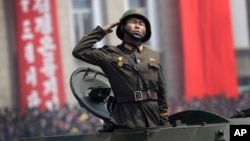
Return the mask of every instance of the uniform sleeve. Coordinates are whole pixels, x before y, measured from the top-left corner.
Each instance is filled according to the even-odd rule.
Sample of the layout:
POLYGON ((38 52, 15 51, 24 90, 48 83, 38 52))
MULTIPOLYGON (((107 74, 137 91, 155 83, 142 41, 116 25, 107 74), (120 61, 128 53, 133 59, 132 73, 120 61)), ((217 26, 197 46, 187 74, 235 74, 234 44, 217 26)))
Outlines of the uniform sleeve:
POLYGON ((80 41, 77 44, 74 48, 72 54, 75 57, 81 60, 89 63, 95 65, 99 65, 100 63, 100 61, 104 55, 102 49, 93 48, 93 45, 97 42, 101 40, 102 40, 105 35, 105 33, 101 27, 99 26, 96 27, 96 28, 92 30, 89 34, 84 35, 80 41))
POLYGON ((162 68, 161 66, 158 73, 159 79, 158 77, 159 92, 158 96, 159 112, 161 113, 159 113, 164 125, 168 122, 168 111, 167 96, 166 86, 164 77, 162 72, 162 68))

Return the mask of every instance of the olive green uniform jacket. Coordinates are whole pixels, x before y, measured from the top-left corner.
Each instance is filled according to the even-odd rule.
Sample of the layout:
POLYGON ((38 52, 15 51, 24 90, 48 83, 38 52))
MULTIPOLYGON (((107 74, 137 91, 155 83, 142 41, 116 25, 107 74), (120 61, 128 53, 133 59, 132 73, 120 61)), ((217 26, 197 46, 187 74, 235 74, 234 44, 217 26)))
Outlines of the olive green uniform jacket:
POLYGON ((154 127, 158 126, 163 125, 167 122, 166 116, 162 117, 159 113, 167 113, 167 103, 165 82, 163 76, 159 58, 159 54, 152 50, 146 47, 144 47, 141 53, 137 51, 130 52, 123 48, 119 45, 118 47, 107 45, 101 48, 93 48, 93 45, 97 42, 103 39, 105 33, 101 27, 97 26, 96 28, 82 38, 75 47, 73 51, 73 56, 88 63, 99 66, 107 76, 109 80, 112 90, 117 101, 128 98, 133 96, 134 91, 141 90, 145 90, 143 83, 138 74, 133 68, 133 67, 126 58, 123 54, 131 54, 137 62, 142 72, 145 77, 149 82, 151 91, 156 92, 158 96, 158 100, 131 101, 127 102, 116 103, 112 112, 110 121, 117 126, 127 128, 137 128, 154 127), (121 63, 118 65, 119 61, 121 63))

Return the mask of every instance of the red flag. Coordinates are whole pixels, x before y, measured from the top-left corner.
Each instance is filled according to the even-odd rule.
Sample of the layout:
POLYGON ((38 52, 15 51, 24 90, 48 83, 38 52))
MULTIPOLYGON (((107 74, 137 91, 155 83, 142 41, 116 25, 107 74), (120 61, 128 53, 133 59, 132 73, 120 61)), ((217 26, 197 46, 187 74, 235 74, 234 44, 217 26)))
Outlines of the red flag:
POLYGON ((58 33, 57 28, 56 5, 55 0, 41 0, 37 1, 21 0, 13 0, 14 10, 16 33, 16 43, 18 58, 17 59, 18 66, 18 70, 20 109, 22 113, 24 112, 26 107, 32 108, 33 107, 37 107, 42 110, 49 109, 65 104, 65 98, 63 84, 61 61, 58 33))
POLYGON ((238 98, 237 87, 237 83, 235 59, 234 52, 231 27, 230 17, 229 0, 180 0, 180 9, 181 25, 183 49, 184 80, 184 88, 185 98, 187 102, 194 98, 202 99, 205 95, 210 96, 215 96, 221 94, 225 94, 226 97, 231 98, 238 98))

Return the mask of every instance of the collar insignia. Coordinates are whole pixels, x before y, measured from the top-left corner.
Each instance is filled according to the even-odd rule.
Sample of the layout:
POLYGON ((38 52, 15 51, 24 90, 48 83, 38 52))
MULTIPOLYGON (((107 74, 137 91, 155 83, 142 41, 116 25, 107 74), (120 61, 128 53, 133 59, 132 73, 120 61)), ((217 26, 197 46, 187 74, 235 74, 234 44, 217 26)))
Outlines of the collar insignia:
MULTIPOLYGON (((124 47, 128 50, 131 51, 132 51, 135 49, 131 46, 127 44, 126 43, 124 47)), ((142 44, 138 47, 140 53, 141 52, 142 52, 144 48, 142 44)))

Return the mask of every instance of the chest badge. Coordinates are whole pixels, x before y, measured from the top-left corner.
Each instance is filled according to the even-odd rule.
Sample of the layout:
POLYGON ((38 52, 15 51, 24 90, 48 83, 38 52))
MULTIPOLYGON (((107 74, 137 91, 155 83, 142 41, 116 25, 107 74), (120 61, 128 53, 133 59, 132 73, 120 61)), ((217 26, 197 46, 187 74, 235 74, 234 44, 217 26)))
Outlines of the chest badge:
POLYGON ((118 67, 122 67, 123 66, 123 62, 121 61, 123 61, 123 57, 119 56, 121 57, 118 57, 118 62, 117 63, 118 67))
POLYGON ((155 58, 150 57, 149 59, 151 62, 155 62, 156 61, 155 58))

